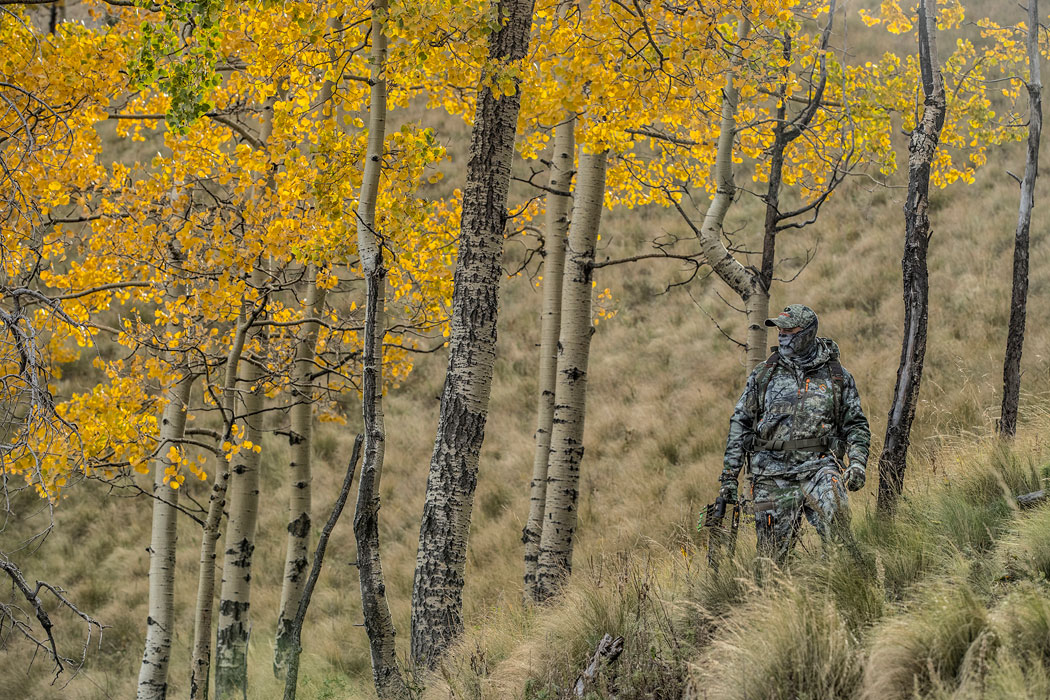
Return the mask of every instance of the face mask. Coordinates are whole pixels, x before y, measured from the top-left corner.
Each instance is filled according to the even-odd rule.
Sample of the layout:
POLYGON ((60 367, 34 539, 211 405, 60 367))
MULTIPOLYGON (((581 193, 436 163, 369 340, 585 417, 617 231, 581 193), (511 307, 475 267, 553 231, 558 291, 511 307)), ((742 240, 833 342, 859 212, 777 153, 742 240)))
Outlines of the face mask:
POLYGON ((816 349, 816 339, 817 327, 815 322, 801 331, 791 335, 782 334, 778 336, 779 347, 782 355, 788 358, 805 360, 811 357, 816 349))

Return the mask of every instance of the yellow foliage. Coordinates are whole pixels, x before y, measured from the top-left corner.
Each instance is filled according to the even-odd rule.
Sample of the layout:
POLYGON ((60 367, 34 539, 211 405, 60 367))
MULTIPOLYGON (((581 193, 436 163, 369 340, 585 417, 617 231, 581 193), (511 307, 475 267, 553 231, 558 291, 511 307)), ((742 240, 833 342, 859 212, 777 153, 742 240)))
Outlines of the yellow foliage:
MULTIPOLYGON (((204 95, 213 108, 183 134, 169 131, 158 117, 173 104, 170 95, 126 83, 149 12, 90 0, 97 22, 63 22, 43 41, 19 10, 0 14, 1 78, 64 110, 49 116, 52 136, 12 173, 12 185, 34 206, 31 217, 9 217, 0 226, 4 279, 32 278, 42 294, 61 300, 34 308, 29 322, 59 377, 61 366, 103 341, 122 345, 121 359, 93 361, 101 380, 55 406, 68 425, 33 426, 40 464, 26 457, 13 467, 46 495, 55 496, 70 470, 123 467, 142 472, 155 456, 160 398, 191 362, 205 375, 204 406, 214 407, 224 388, 214 369, 224 363, 242 319, 255 315, 268 323, 266 343, 254 337, 244 349, 267 370, 259 389, 275 400, 288 390, 296 348, 313 313, 301 295, 304 270, 315 270, 317 287, 329 292, 317 341, 317 369, 333 371, 326 392, 312 391, 324 421, 342 419, 331 397, 352 387, 359 372, 361 307, 356 231, 369 94, 368 22, 347 21, 335 32, 331 17, 368 17, 368 3, 233 3, 220 19, 222 78, 204 95), (106 151, 99 129, 111 119, 119 138, 163 143, 146 162, 127 162, 106 151), (252 286, 252 271, 263 266, 269 278, 264 287, 252 286)), ((522 157, 535 162, 547 148, 553 125, 575 114, 577 142, 586 149, 611 151, 605 206, 670 205, 685 182, 710 194, 723 91, 729 77, 739 92, 733 155, 739 175, 757 183, 769 180, 768 156, 781 109, 807 98, 806 87, 823 64, 828 72, 824 95, 805 137, 792 141, 784 153, 783 182, 805 200, 821 195, 834 162, 891 173, 899 166, 892 133, 914 127, 920 71, 915 57, 889 54, 859 66, 819 47, 828 6, 819 0, 721 0, 681 12, 677 4, 654 0, 639 5, 599 0, 569 10, 558 0, 537 0, 530 53, 523 62, 492 63, 487 44, 503 20, 488 0, 398 0, 388 9, 388 107, 397 110, 416 98, 468 120, 473 117, 476 85, 522 98, 517 146, 522 157), (751 23, 738 66, 731 65, 738 21, 751 23)), ((441 179, 445 143, 432 129, 408 123, 387 133, 375 222, 388 268, 390 326, 446 339, 462 194, 433 200, 418 189, 441 179)), ((980 37, 941 42, 948 111, 931 178, 936 186, 972 181, 989 148, 1020 135, 1025 67, 1024 25, 1005 27, 979 19, 980 37), (987 87, 1003 75, 1018 78, 994 83, 1010 106, 997 114, 987 87)), ((385 373, 394 386, 408 377, 419 338, 399 329, 386 336, 385 373)), ((914 31, 913 9, 883 0, 877 14, 860 13, 865 23, 897 33, 914 31)), ((185 469, 204 479, 204 461, 167 450, 168 482, 176 489, 185 469)), ((967 16, 959 0, 946 0, 938 8, 939 32, 955 31, 967 16)), ((527 201, 510 208, 525 223, 542 213, 542 204, 527 201)), ((228 457, 253 446, 236 430, 221 451, 228 457)), ((608 291, 598 294, 595 322, 615 314, 608 291)))

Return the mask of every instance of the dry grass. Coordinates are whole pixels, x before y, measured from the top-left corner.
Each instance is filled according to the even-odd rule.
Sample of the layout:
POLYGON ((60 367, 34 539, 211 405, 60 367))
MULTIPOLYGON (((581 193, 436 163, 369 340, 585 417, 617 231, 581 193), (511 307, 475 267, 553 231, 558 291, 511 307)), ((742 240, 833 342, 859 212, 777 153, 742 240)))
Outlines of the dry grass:
POLYGON ((428 698, 565 698, 602 634, 625 635, 625 656, 601 672, 592 690, 596 697, 638 698, 667 697, 776 699, 781 698, 935 699, 1037 697, 1050 679, 1050 592, 1042 566, 1050 549, 1045 533, 1048 506, 1025 514, 1011 507, 1013 497, 1050 475, 1050 450, 1042 439, 1050 423, 1044 419, 1010 449, 986 440, 948 446, 930 454, 939 462, 967 452, 967 461, 954 461, 950 478, 925 484, 917 480, 893 523, 881 523, 873 513, 858 513, 855 525, 864 561, 857 561, 841 549, 799 551, 783 572, 755 581, 747 532, 737 557, 712 573, 698 552, 651 549, 645 568, 632 556, 602 562, 613 567, 577 574, 565 595, 549 610, 489 618, 468 636, 432 682, 428 698), (1009 575, 1005 562, 1018 562, 1009 575))
POLYGON ((833 597, 814 593, 787 581, 781 586, 752 597, 721 624, 716 639, 694 665, 700 669, 694 683, 711 697, 739 700, 766 698, 770 700, 819 700, 851 696, 860 682, 862 667, 858 638, 851 630, 833 597))

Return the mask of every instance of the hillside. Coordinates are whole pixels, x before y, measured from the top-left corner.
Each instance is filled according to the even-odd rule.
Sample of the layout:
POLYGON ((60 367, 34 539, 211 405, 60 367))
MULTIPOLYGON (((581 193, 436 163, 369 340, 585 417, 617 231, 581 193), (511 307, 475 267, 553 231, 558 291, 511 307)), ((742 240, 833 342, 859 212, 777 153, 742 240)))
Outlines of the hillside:
POLYGON ((609 557, 577 578, 571 590, 549 610, 532 615, 513 610, 496 611, 467 636, 425 698, 565 698, 604 634, 624 637, 622 656, 599 670, 585 697, 762 699, 1045 698, 1049 693, 1050 591, 1047 587, 1050 506, 1023 512, 1011 496, 1031 490, 1050 474, 1044 416, 1035 430, 1008 450, 993 440, 973 440, 937 451, 945 466, 935 478, 916 480, 895 521, 884 521, 863 508, 853 522, 863 561, 836 547, 822 556, 820 543, 812 540, 785 572, 756 579, 752 563, 754 544, 745 536, 735 558, 712 573, 701 551, 652 543, 641 556, 609 557))
MULTIPOLYGON (((828 681, 873 689, 853 652, 887 668, 905 668, 894 641, 914 633, 914 651, 933 650, 946 660, 929 678, 929 693, 950 693, 964 661, 990 664, 986 676, 1006 689, 1019 681, 1050 684, 1023 642, 1047 631, 1009 626, 1014 610, 1048 610, 1039 574, 1047 569, 1039 531, 1048 514, 1017 515, 1002 493, 1035 489, 1047 463, 1050 393, 1049 277, 1048 177, 1040 179, 1032 231, 1032 274, 1021 413, 1023 439, 1012 454, 989 442, 998 411, 1017 197, 1017 186, 1004 172, 1024 167, 1020 145, 994 151, 973 185, 957 184, 934 194, 929 351, 913 439, 909 514, 898 527, 885 530, 872 515, 875 472, 855 503, 856 529, 875 562, 876 576, 853 577, 819 561, 814 543, 790 578, 754 593, 730 573, 712 580, 692 542, 698 508, 714 497, 728 418, 744 381, 743 355, 714 325, 740 338, 744 320, 718 297, 729 294, 719 281, 705 276, 666 291, 685 275, 675 262, 646 261, 599 271, 598 287, 611 289, 615 317, 598 325, 593 336, 575 575, 565 601, 538 616, 521 611, 521 531, 527 514, 536 385, 539 291, 526 275, 503 283, 499 354, 472 526, 465 595, 469 637, 447 672, 456 696, 521 697, 529 680, 532 697, 552 697, 573 680, 602 633, 625 634, 631 647, 615 673, 636 675, 639 694, 660 678, 669 698, 689 681, 712 689, 710 697, 745 697, 726 684, 766 662, 771 673, 810 667, 806 658, 778 656, 791 640, 815 632, 804 652, 829 659, 828 681), (947 598, 971 633, 960 648, 930 612, 947 598), (974 659, 973 640, 994 635, 1006 652, 974 659), (1017 562, 1017 583, 1003 584, 1004 571, 1017 562)), ((0 656, 1 696, 16 698, 120 698, 132 696, 145 627, 150 509, 148 500, 85 481, 70 490, 55 512, 55 528, 45 541, 15 554, 28 577, 60 583, 79 606, 108 626, 79 676, 52 685, 49 669, 15 641, 0 656)), ((780 277, 799 277, 774 288, 772 308, 804 302, 820 313, 822 334, 837 339, 845 365, 856 377, 878 450, 897 370, 901 324, 900 273, 903 192, 897 175, 889 188, 856 177, 831 200, 816 225, 782 240, 780 277)), ((405 643, 418 527, 444 372, 444 355, 420 355, 414 373, 386 400, 388 439, 380 530, 389 595, 401 643, 405 643)), ((372 697, 371 682, 348 512, 335 532, 305 628, 300 698, 372 697)), ((284 552, 286 439, 268 436, 263 449, 263 499, 253 584, 253 621, 249 675, 256 698, 277 696, 270 663, 284 552)), ((689 237, 676 212, 652 207, 604 213, 599 259, 637 255, 660 234, 689 237)), ((173 697, 186 693, 200 529, 186 518, 179 528, 177 615, 171 677, 173 697)), ((314 521, 326 519, 360 420, 351 412, 349 425, 320 424, 316 438, 318 464, 314 521)), ((21 493, 3 535, 11 543, 39 530, 50 515, 33 494, 21 493)), ((463 164, 465 126, 451 119, 422 114, 447 139, 453 159, 446 183, 456 183, 463 164)), ((731 211, 726 228, 751 241, 762 221, 757 199, 745 194, 731 211)), ((65 615, 56 630, 78 655, 81 626, 65 615)), ((65 392, 91 367, 89 357, 65 375, 65 392)), ((192 485, 191 496, 205 497, 204 485, 192 485)), ((748 548, 738 556, 746 575, 748 548)))

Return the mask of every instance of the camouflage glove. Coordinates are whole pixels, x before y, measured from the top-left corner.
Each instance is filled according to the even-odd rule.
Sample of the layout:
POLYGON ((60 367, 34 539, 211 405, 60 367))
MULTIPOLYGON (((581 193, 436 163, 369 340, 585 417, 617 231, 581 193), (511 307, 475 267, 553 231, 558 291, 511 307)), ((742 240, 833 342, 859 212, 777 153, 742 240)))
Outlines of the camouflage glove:
POLYGON ((719 495, 727 501, 736 503, 738 500, 738 482, 736 476, 724 473, 720 479, 722 484, 719 495))
POLYGON ((865 468, 858 466, 850 466, 844 473, 844 478, 846 487, 849 491, 854 492, 859 490, 865 485, 865 468))

